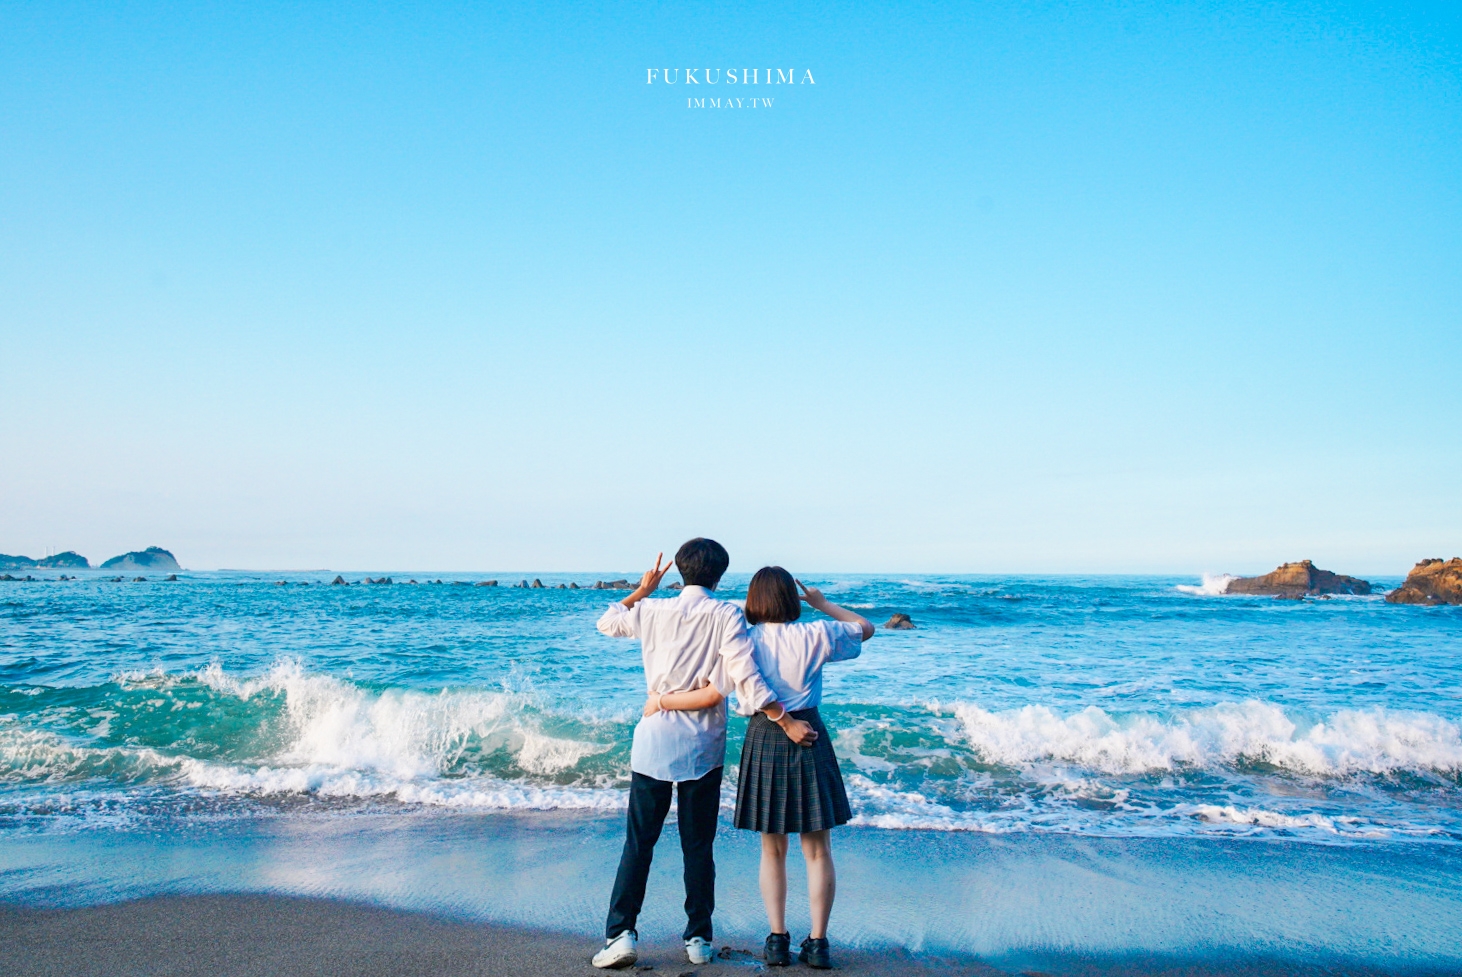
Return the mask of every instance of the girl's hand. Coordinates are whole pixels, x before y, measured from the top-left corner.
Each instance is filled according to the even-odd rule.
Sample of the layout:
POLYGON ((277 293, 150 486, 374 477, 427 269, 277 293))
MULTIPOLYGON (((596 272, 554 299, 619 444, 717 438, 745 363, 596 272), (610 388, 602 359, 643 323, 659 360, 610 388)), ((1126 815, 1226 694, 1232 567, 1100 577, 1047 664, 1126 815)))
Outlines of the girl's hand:
POLYGON ((649 717, 661 711, 660 702, 660 693, 648 693, 643 710, 643 717, 649 717))
POLYGON ((802 600, 815 609, 821 610, 828 602, 820 590, 814 587, 808 587, 799 580, 796 580, 797 585, 802 589, 802 600))

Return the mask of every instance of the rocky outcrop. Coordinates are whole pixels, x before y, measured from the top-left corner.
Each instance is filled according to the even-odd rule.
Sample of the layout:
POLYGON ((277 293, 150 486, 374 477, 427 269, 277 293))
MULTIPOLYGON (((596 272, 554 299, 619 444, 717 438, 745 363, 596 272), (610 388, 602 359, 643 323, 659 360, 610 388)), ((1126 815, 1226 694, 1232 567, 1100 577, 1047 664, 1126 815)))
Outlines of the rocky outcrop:
POLYGON ((907 630, 916 628, 909 615, 904 613, 894 613, 886 623, 884 623, 883 628, 893 630, 907 630))
POLYGON ((181 568, 171 552, 153 545, 142 551, 129 552, 112 558, 101 564, 101 569, 177 571, 181 568))
POLYGON ((625 579, 620 579, 611 581, 598 581, 594 584, 592 589, 601 590, 607 589, 616 590, 633 590, 638 584, 625 579))
POLYGON ((1257 595, 1292 598, 1321 595, 1338 594, 1365 595, 1371 593, 1371 584, 1364 580, 1316 568, 1309 559, 1297 562, 1283 564, 1271 573, 1255 577, 1238 577, 1229 581, 1223 593, 1230 594, 1257 595))
POLYGON ((530 589, 545 589, 541 579, 536 578, 535 577, 530 586, 530 589))
POLYGON ((1455 557, 1447 562, 1440 559, 1425 559, 1415 565, 1400 588, 1387 594, 1386 601, 1392 603, 1421 605, 1462 604, 1462 558, 1455 557))
POLYGON ((348 585, 342 575, 337 575, 331 582, 331 586, 339 586, 348 585))
POLYGON ((33 559, 25 556, 0 554, 0 569, 6 570, 25 569, 88 569, 90 565, 88 559, 73 551, 65 552, 37 559, 33 559))
POLYGON ((482 581, 475 584, 475 586, 482 587, 498 587, 498 581, 494 579, 492 580, 482 581))

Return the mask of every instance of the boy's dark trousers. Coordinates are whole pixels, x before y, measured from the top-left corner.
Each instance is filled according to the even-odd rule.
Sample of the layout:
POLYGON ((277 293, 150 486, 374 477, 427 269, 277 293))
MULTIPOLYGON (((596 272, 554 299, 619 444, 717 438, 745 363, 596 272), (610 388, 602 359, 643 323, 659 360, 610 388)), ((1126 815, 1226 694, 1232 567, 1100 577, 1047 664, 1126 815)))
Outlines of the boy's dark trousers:
POLYGON ((634 930, 643 901, 654 849, 670 807, 673 788, 678 788, 678 825, 684 862, 685 908, 688 920, 682 939, 698 937, 711 941, 715 875, 713 848, 718 819, 723 768, 719 766, 697 780, 672 783, 632 772, 627 821, 626 838, 613 890, 605 935, 611 940, 627 930, 634 930))

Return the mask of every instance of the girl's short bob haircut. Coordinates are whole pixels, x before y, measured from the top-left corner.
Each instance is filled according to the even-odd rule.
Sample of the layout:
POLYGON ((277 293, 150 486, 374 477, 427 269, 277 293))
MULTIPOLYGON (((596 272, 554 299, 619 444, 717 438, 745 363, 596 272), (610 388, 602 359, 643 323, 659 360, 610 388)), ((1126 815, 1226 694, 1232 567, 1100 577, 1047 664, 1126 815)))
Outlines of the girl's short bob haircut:
POLYGON ((757 571, 749 584, 744 615, 750 625, 765 623, 787 623, 798 620, 801 613, 801 603, 794 579, 789 572, 779 566, 767 566, 757 571))

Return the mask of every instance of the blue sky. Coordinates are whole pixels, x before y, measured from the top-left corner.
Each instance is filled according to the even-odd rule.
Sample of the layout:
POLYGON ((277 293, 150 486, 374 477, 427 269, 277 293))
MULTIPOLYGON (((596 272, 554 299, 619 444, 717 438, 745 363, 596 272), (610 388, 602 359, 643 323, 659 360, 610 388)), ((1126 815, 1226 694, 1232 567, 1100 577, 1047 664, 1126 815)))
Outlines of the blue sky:
POLYGON ((814 572, 1250 572, 1304 556, 1343 572, 1401 575, 1418 558, 1462 553, 1462 9, 1455 5, 1218 3, 302 5, 42 3, 0 6, 0 552, 77 549, 95 560, 154 543, 172 548, 187 567, 628 570, 695 533, 721 538, 739 571, 772 561, 814 572), (648 67, 811 68, 816 84, 771 88, 772 108, 687 109, 683 87, 645 84, 648 67))

